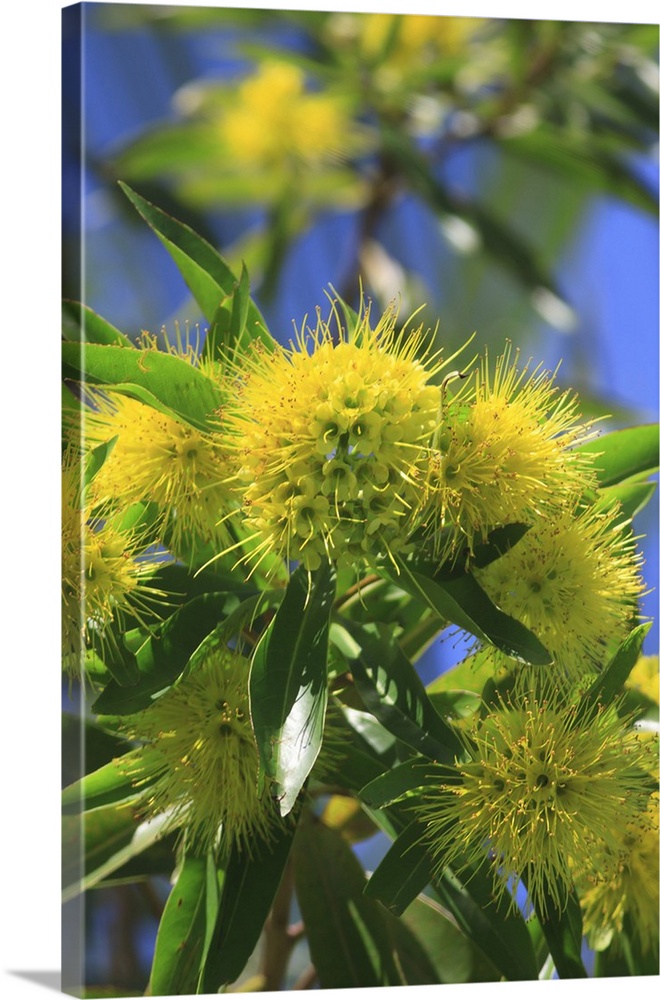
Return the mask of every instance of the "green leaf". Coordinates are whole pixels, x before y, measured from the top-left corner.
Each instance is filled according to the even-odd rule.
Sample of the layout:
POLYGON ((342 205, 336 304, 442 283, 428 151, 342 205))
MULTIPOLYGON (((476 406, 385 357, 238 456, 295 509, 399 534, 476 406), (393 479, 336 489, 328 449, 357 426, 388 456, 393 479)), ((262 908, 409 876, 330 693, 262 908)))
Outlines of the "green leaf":
POLYGON ((63 815, 62 820, 63 868, 63 903, 98 884, 129 861, 158 841, 164 835, 167 819, 165 815, 143 823, 133 802, 129 802, 97 808, 78 815, 63 815))
POLYGON ((437 713, 429 700, 423 685, 410 661, 404 655, 393 634, 393 627, 374 624, 373 629, 345 620, 342 626, 359 647, 351 665, 356 686, 367 708, 384 726, 414 749, 433 759, 450 763, 460 746, 453 730, 437 713))
POLYGON ((614 431, 584 444, 578 450, 582 452, 595 455, 594 466, 601 487, 611 486, 642 473, 650 473, 657 470, 659 465, 659 447, 658 424, 636 426, 614 431))
POLYGON ((380 808, 398 800, 407 794, 428 785, 437 785, 438 781, 449 782, 457 779, 455 771, 416 757, 397 765, 373 778, 359 791, 360 799, 372 808, 380 808))
POLYGON ((178 995, 195 993, 204 956, 204 947, 207 916, 215 918, 213 903, 217 907, 217 880, 213 858, 210 854, 205 857, 186 855, 175 883, 167 900, 158 930, 150 979, 150 994, 154 996, 178 995), (215 900, 208 900, 208 888, 215 886, 215 900), (211 912, 207 914, 208 902, 211 912), (209 868, 213 870, 209 879, 209 868))
POLYGON ((213 631, 239 603, 239 597, 236 593, 221 593, 201 594, 179 609, 148 637, 135 655, 140 680, 130 687, 120 686, 115 680, 111 681, 91 706, 95 714, 122 715, 139 711, 149 706, 157 695, 168 689, 182 672, 193 653, 205 637, 213 631))
POLYGON ((138 794, 134 786, 133 780, 125 772, 133 753, 129 753, 108 763, 64 788, 62 794, 62 810, 64 814, 73 814, 116 803, 134 797, 138 794))
POLYGON ((428 696, 436 711, 449 721, 453 723, 462 719, 471 717, 481 707, 481 696, 471 691, 461 690, 447 690, 431 691, 427 689, 428 696))
POLYGON ((170 879, 176 863, 177 847, 180 835, 178 830, 162 835, 152 844, 130 858, 95 884, 100 888, 114 885, 129 884, 148 880, 155 877, 170 879))
POLYGON ((142 350, 111 345, 64 343, 61 348, 66 373, 88 382, 118 389, 151 405, 152 400, 196 427, 206 431, 218 426, 216 413, 222 402, 220 391, 211 379, 180 357, 151 349, 142 350), (145 391, 152 395, 145 397, 145 391))
POLYGON ((548 892, 544 901, 544 913, 535 905, 536 915, 549 948, 555 967, 560 978, 587 978, 587 973, 581 960, 582 926, 582 915, 579 901, 576 894, 572 890, 564 910, 559 910, 548 892))
POLYGON ((500 980, 500 973, 486 958, 481 950, 459 930, 455 923, 436 901, 422 894, 409 905, 403 917, 405 924, 411 928, 428 953, 434 964, 437 984, 491 982, 500 980))
POLYGON ((404 937, 401 921, 388 912, 376 901, 363 895, 366 880, 358 860, 342 837, 308 813, 302 818, 294 845, 293 856, 296 890, 313 962, 323 989, 428 983, 435 982, 435 972, 423 950, 414 937, 404 937), (410 938, 414 943, 415 955, 411 957, 410 938))
POLYGON ((622 520, 630 520, 646 506, 653 496, 657 487, 657 483, 648 481, 638 482, 625 481, 619 484, 603 488, 598 492, 596 502, 600 505, 607 506, 617 501, 621 506, 620 516, 622 520))
POLYGON ((413 820, 396 839, 370 878, 365 890, 365 895, 379 900, 397 915, 401 915, 415 898, 430 884, 433 872, 433 864, 423 840, 424 828, 418 821, 413 820))
MULTIPOLYGON (((85 457, 83 480, 83 491, 88 487, 102 467, 114 447, 119 436, 116 435, 107 442, 103 442, 88 452, 85 457)), ((83 501, 81 498, 81 508, 83 501)))
POLYGON ((580 700, 577 709, 576 718, 580 719, 584 718, 584 714, 596 710, 599 705, 606 705, 612 703, 621 692, 627 679, 642 651, 642 645, 645 638, 652 626, 653 622, 646 622, 635 627, 620 645, 605 668, 580 700))
POLYGON ((335 593, 335 574, 329 562, 325 561, 310 577, 302 566, 292 575, 280 608, 255 650, 250 673, 250 710, 261 763, 265 773, 273 782, 272 794, 277 798, 282 816, 290 812, 320 750, 327 702, 327 657, 329 618, 335 593))
POLYGON ((287 864, 296 827, 288 821, 270 843, 254 843, 251 856, 233 849, 226 867, 217 919, 209 939, 205 962, 201 973, 199 991, 205 993, 216 993, 224 986, 235 981, 240 975, 258 940, 287 864))
POLYGON ((471 566, 482 569, 489 565, 517 544, 528 531, 530 526, 520 522, 515 522, 494 529, 489 532, 486 542, 476 545, 470 561, 471 566))
POLYGON ((65 299, 62 304, 62 318, 63 336, 67 340, 90 344, 112 344, 125 347, 133 347, 132 343, 129 338, 85 305, 65 299))
POLYGON ((436 614, 470 633, 483 642, 494 645, 517 660, 535 665, 545 665, 552 662, 552 658, 540 641, 523 625, 498 609, 490 600, 474 578, 466 574, 454 579, 444 580, 434 579, 412 569, 404 561, 397 559, 401 585, 414 596, 423 598, 436 614))
POLYGON ((81 775, 91 774, 114 758, 120 757, 132 747, 128 741, 114 732, 110 732, 90 719, 81 718, 78 714, 62 712, 62 763, 63 781, 69 783, 81 775))
POLYGON ((204 346, 202 356, 222 361, 224 358, 233 356, 241 347, 245 347, 250 338, 247 328, 250 302, 250 287, 247 269, 243 262, 240 280, 235 284, 230 302, 219 306, 214 314, 204 346))
POLYGON ((480 869, 471 869, 464 880, 446 869, 441 878, 433 881, 433 886, 442 904, 447 907, 461 929, 507 979, 514 981, 535 980, 539 976, 533 943, 522 915, 514 909, 507 912, 508 905, 506 901, 498 904, 492 898, 490 878, 480 869))
MULTIPOLYGON (((189 227, 179 222, 140 196, 120 181, 120 187, 158 237, 173 258, 200 308, 209 322, 213 321, 217 309, 230 297, 239 283, 228 265, 212 246, 199 236, 189 227)), ((272 341, 265 322, 254 302, 248 302, 245 328, 251 339, 256 338, 271 346, 272 341)))

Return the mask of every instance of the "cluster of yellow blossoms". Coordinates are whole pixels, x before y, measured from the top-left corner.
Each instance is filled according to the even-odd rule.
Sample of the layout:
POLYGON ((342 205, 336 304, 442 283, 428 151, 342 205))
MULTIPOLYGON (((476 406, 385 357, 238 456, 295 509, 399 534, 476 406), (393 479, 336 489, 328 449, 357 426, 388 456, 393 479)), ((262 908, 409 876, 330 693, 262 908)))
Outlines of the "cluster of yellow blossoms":
MULTIPOLYGON (((593 461, 579 446, 593 433, 580 419, 574 394, 558 389, 553 373, 522 367, 510 350, 472 371, 445 371, 453 360, 430 348, 424 328, 399 327, 393 307, 374 325, 367 307, 345 327, 334 307, 330 317, 302 330, 289 348, 258 342, 204 371, 223 399, 202 430, 175 413, 111 388, 89 391, 84 425, 87 444, 106 455, 83 489, 80 458, 65 460, 63 604, 66 648, 75 657, 124 614, 134 615, 160 592, 148 583, 159 564, 153 545, 195 568, 209 558, 224 557, 247 574, 302 565, 312 574, 325 558, 358 575, 423 551, 427 562, 469 565, 493 529, 522 521, 529 529, 519 542, 474 575, 495 604, 536 633, 555 661, 542 677, 521 670, 512 694, 463 729, 464 755, 451 779, 426 790, 422 817, 439 866, 477 864, 490 851, 501 893, 507 880, 523 880, 542 912, 548 899, 562 908, 574 879, 583 879, 587 927, 620 926, 623 911, 611 902, 617 892, 627 905, 646 845, 617 833, 646 815, 652 752, 614 708, 597 710, 586 724, 563 694, 573 682, 598 670, 632 625, 643 586, 635 542, 618 509, 586 502, 596 483, 593 461), (148 538, 126 515, 140 505, 151 512, 148 538), (600 877, 593 876, 592 857, 599 857, 600 877)), ((192 840, 208 847, 222 826, 231 842, 247 851, 252 834, 268 840, 278 816, 267 794, 256 794, 257 756, 247 705, 248 662, 222 646, 194 666, 156 704, 131 720, 129 735, 147 742, 151 753, 138 757, 133 775, 148 815, 170 810, 192 840)), ((516 667, 500 652, 484 650, 495 667, 516 667)), ((181 349, 177 356, 200 367, 199 354, 181 349)))
POLYGON ((341 157, 353 128, 344 103, 340 97, 330 93, 307 91, 305 81, 305 75, 299 67, 282 61, 271 60, 261 64, 255 73, 240 84, 231 105, 221 120, 220 131, 232 161, 247 167, 274 168, 301 163, 311 166, 341 157))

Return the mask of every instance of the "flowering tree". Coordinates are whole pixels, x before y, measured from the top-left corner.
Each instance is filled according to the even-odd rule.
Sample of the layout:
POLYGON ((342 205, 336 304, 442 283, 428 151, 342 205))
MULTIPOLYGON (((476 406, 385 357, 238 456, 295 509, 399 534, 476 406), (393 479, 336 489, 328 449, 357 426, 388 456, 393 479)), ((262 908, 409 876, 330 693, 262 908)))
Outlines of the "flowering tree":
POLYGON ((379 317, 364 299, 357 312, 335 294, 287 348, 276 343, 250 293, 247 271, 237 276, 209 243, 126 186, 128 199, 168 250, 209 323, 206 336, 132 340, 83 305, 65 305, 63 500, 63 659, 72 689, 82 688, 90 710, 80 720, 88 751, 79 776, 64 791, 66 900, 104 885, 166 875, 174 882, 159 924, 150 978, 150 994, 214 993, 242 978, 246 989, 282 989, 290 962, 301 949, 307 957, 298 984, 342 987, 583 976, 582 934, 596 950, 596 975, 652 974, 658 962, 657 740, 651 723, 658 696, 639 689, 651 672, 641 646, 650 624, 638 615, 644 586, 632 519, 653 494, 658 445, 655 425, 604 433, 580 416, 578 399, 543 368, 528 369, 516 352, 444 355, 433 332, 389 308, 379 317), (449 628, 473 638, 469 658, 424 688, 413 663, 431 641, 449 628), (368 878, 351 847, 380 830, 390 847, 368 878), (260 940, 259 964, 248 964, 260 940))
MULTIPOLYGON (((74 33, 85 97, 74 82, 70 137, 89 201, 83 277, 65 251, 62 501, 63 573, 65 988, 103 996, 111 989, 152 995, 654 974, 658 972, 658 664, 650 649, 639 513, 655 493, 659 435, 635 371, 634 393, 612 401, 597 383, 614 344, 591 351, 589 318, 578 314, 580 270, 558 266, 558 256, 597 197, 650 229, 658 215, 647 155, 657 141, 657 25, 87 4, 74 33), (157 72, 116 39, 122 24, 149 25, 167 53, 157 72), (164 76, 170 117, 126 134, 126 116, 164 76), (540 319, 550 325, 549 354, 564 353, 569 373, 531 362, 540 319), (183 292, 160 302, 158 250, 183 292), (106 925, 109 898, 120 908, 121 942, 106 925), (187 32, 203 32, 202 59, 189 59, 187 32), (93 962, 99 951, 112 955, 106 980, 93 962), (123 120, 109 142, 104 123, 123 120)), ((627 298, 626 338, 640 318, 627 298)))

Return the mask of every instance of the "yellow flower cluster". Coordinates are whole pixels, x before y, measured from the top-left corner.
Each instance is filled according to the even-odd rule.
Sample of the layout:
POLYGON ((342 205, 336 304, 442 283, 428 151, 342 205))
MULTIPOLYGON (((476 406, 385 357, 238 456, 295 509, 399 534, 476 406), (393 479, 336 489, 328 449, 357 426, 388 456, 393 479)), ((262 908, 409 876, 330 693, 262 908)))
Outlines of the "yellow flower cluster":
POLYGON ((116 439, 110 453, 94 480, 94 494, 99 501, 127 506, 141 501, 158 504, 162 521, 161 536, 173 553, 178 553, 185 537, 191 534, 193 547, 195 540, 222 548, 230 542, 222 516, 229 511, 230 495, 227 485, 229 458, 219 433, 202 431, 145 403, 117 392, 94 393, 96 409, 87 415, 85 429, 87 443, 93 446, 116 439))
POLYGON ((539 368, 530 373, 527 368, 519 368, 517 356, 512 359, 510 346, 496 361, 493 373, 487 355, 477 371, 473 395, 466 403, 459 395, 446 406, 438 440, 440 445, 431 457, 433 496, 433 524, 438 539, 443 526, 451 526, 455 531, 451 538, 453 544, 457 534, 463 536, 469 548, 484 540, 492 527, 517 521, 524 521, 572 506, 591 482, 589 460, 573 447, 588 435, 588 427, 580 424, 575 395, 559 391, 552 376, 539 368))
POLYGON ((310 342, 301 334, 295 349, 278 348, 272 353, 257 351, 248 359, 237 385, 234 404, 228 408, 228 423, 240 447, 240 472, 247 524, 254 530, 264 552, 273 550, 314 570, 323 556, 350 564, 401 551, 412 534, 425 501, 424 473, 427 444, 438 422, 439 388, 430 381, 445 363, 435 356, 426 365, 415 357, 422 344, 422 328, 406 336, 396 333, 395 314, 391 309, 372 330, 366 310, 351 337, 342 335, 336 343, 328 324, 319 318, 310 342))
POLYGON ((258 752, 250 721, 248 701, 249 660, 219 644, 204 653, 199 662, 149 708, 131 718, 126 725, 127 735, 145 744, 142 750, 129 757, 125 769, 137 787, 144 786, 139 807, 147 819, 168 812, 168 829, 185 824, 188 845, 201 851, 213 847, 221 831, 223 843, 229 847, 235 845, 249 854, 254 840, 268 841, 281 820, 266 790, 258 792, 258 752))
POLYGON ((589 720, 580 720, 574 708, 563 704, 549 684, 534 694, 535 683, 523 677, 508 701, 483 718, 476 718, 462 734, 468 761, 456 764, 454 780, 439 775, 438 786, 426 788, 420 815, 426 823, 429 846, 439 865, 484 865, 489 850, 493 863, 496 894, 504 896, 508 879, 515 885, 522 880, 540 912, 544 915, 549 900, 563 909, 574 878, 592 870, 594 855, 618 859, 620 830, 643 814, 648 793, 646 775, 654 750, 620 718, 615 708, 601 709, 589 720))
POLYGON ((83 499, 83 471, 79 454, 70 446, 64 454, 62 476, 62 630, 63 664, 72 676, 80 671, 80 658, 86 644, 102 647, 113 639, 106 628, 114 621, 121 623, 125 614, 139 619, 142 611, 153 610, 154 604, 164 595, 148 581, 160 564, 156 556, 145 551, 145 541, 139 529, 123 527, 112 519, 110 511, 94 508, 83 499))
POLYGON ((617 509, 599 510, 589 507, 576 514, 569 508, 552 517, 538 520, 515 546, 483 570, 475 570, 475 575, 492 600, 505 611, 528 626, 544 644, 562 670, 574 676, 601 665, 608 652, 623 640, 633 625, 637 602, 645 589, 640 570, 641 558, 628 526, 617 520, 617 509))
POLYGON ((222 119, 221 130, 231 158, 239 164, 262 168, 282 166, 297 161, 313 165, 323 161, 340 157, 346 145, 352 126, 343 102, 336 96, 321 92, 306 92, 304 73, 295 65, 280 61, 266 61, 259 66, 258 70, 238 87, 232 104, 222 119))
POLYGON ((616 950, 621 950, 621 932, 627 928, 643 952, 658 955, 659 931, 659 851, 658 792, 650 796, 647 810, 628 825, 619 823, 615 827, 619 841, 614 849, 610 848, 605 857, 597 856, 596 863, 582 880, 580 896, 583 908, 585 932, 592 946, 599 950, 612 943, 616 950))

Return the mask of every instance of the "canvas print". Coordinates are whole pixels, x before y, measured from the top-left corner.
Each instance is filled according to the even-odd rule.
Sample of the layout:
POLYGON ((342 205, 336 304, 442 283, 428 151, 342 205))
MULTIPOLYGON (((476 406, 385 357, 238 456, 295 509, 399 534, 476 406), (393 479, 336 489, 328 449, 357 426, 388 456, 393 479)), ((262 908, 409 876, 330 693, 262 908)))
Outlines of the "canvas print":
POLYGON ((80 997, 150 996, 630 977, 634 989, 658 974, 658 531, 658 25, 364 12, 355 3, 340 11, 81 3, 63 9, 62 676, 63 722, 63 989, 80 997))

